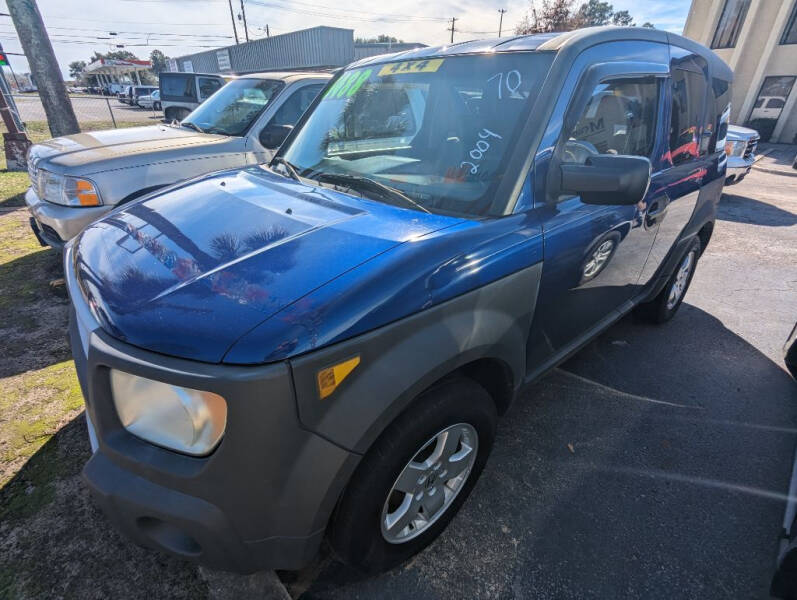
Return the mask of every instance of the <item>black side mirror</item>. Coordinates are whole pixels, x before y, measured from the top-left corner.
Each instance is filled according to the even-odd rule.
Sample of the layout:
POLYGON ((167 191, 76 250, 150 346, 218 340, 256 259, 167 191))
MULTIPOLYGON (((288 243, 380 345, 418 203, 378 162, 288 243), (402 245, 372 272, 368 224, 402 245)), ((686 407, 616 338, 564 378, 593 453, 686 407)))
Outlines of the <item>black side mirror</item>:
POLYGON ((605 154, 588 157, 584 164, 560 164, 562 192, 578 194, 584 203, 600 205, 633 205, 643 200, 650 184, 651 164, 647 158, 641 157, 605 154))
POLYGON ((290 133, 294 127, 290 125, 269 125, 262 130, 259 137, 261 143, 265 148, 272 149, 278 148, 290 133))

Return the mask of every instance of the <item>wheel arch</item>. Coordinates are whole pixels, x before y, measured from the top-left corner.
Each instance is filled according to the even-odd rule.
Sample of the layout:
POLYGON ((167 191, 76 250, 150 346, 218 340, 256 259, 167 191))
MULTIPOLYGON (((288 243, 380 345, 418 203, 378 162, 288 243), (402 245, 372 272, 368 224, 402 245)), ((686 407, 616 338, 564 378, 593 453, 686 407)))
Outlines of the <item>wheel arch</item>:
POLYGON ((537 264, 441 304, 361 336, 291 360, 299 417, 304 427, 353 452, 364 454, 384 430, 426 391, 441 381, 457 376, 468 377, 483 387, 494 401, 499 415, 507 410, 525 375, 526 367, 526 345, 542 264, 537 264), (320 399, 317 379, 320 371, 355 357, 359 357, 359 363, 328 397, 320 399))

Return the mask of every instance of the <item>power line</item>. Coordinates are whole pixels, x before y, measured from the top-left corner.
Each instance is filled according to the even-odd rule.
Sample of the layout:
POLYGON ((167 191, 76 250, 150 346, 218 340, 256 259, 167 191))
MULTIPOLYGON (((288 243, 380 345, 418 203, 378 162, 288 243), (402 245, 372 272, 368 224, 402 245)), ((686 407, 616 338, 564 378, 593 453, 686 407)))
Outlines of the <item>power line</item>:
POLYGON ((355 14, 349 13, 339 13, 331 12, 342 10, 326 6, 307 3, 291 2, 291 5, 301 5, 309 7, 307 8, 280 5, 275 3, 277 0, 266 1, 260 0, 250 0, 248 4, 298 14, 346 21, 396 23, 416 23, 440 21, 446 21, 448 19, 432 17, 420 17, 409 15, 401 15, 377 13, 370 13, 366 11, 359 11, 355 14), (369 17, 368 14, 374 15, 369 17))

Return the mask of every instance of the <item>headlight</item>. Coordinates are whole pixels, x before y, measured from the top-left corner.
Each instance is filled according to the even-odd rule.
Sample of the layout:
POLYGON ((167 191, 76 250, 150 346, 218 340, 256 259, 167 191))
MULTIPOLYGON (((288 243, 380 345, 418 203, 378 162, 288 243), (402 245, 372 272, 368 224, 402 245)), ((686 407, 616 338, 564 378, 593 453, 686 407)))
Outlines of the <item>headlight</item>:
POLYGON ((748 142, 741 140, 737 141, 727 141, 725 145, 725 151, 726 155, 731 156, 741 156, 743 153, 747 143, 748 142))
POLYGON ((102 204, 99 192, 93 182, 88 179, 60 175, 38 168, 37 179, 38 196, 42 199, 52 203, 68 206, 98 206, 102 204))
POLYGON ((151 443, 194 456, 207 455, 217 446, 226 428, 227 409, 226 400, 214 393, 176 386, 140 377, 116 370, 111 370, 111 386, 114 404, 121 423, 130 433, 151 443))

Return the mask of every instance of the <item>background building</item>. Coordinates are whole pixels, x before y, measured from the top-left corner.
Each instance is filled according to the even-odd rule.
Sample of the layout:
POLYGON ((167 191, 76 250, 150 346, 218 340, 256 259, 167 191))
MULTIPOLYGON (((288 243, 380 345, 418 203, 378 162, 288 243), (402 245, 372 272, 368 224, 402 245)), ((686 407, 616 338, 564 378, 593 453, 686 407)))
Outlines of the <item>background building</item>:
POLYGON ((233 74, 267 71, 331 68, 345 65, 352 61, 354 56, 353 30, 333 27, 321 26, 260 39, 244 43, 170 59, 169 71, 233 74))
POLYGON ((684 35, 712 48, 734 70, 731 122, 744 125, 758 129, 764 141, 797 143, 797 92, 794 88, 797 77, 797 0, 693 0, 684 29, 684 35))
POLYGON ((320 26, 230 46, 169 59, 169 71, 206 73, 237 74, 256 72, 307 69, 320 69, 341 67, 358 59, 375 55, 423 47, 423 44, 398 42, 376 43, 354 43, 353 30, 334 27, 320 26))

